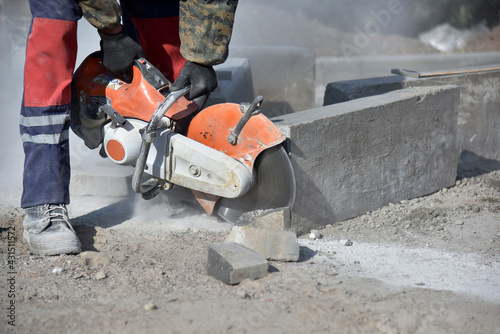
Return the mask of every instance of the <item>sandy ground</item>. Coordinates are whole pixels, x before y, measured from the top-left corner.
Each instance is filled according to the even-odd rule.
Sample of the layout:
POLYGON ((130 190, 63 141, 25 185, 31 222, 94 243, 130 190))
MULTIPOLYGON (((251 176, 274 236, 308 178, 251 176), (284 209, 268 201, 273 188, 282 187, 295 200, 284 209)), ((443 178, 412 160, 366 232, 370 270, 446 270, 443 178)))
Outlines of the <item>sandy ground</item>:
MULTIPOLYGON (((211 243, 223 241, 232 226, 214 217, 207 216, 181 191, 175 189, 149 202, 145 202, 133 195, 119 198, 97 197, 73 197, 69 209, 76 230, 82 241, 84 252, 78 255, 43 257, 30 255, 26 246, 21 241, 23 212, 18 208, 21 161, 17 153, 22 149, 12 136, 18 136, 15 123, 0 132, 0 141, 9 144, 2 147, 0 194, 0 262, 0 277, 4 283, 0 293, 0 333, 380 333, 500 333, 500 162, 469 156, 462 156, 455 186, 424 197, 396 203, 348 221, 340 222, 321 230, 322 238, 313 240, 306 235, 298 238, 301 249, 300 261, 295 263, 271 262, 268 277, 231 286, 206 275, 207 248, 211 243), (13 314, 15 327, 8 324, 13 314)), ((367 54, 431 53, 435 51, 415 40, 394 36, 380 36, 383 41, 363 50, 367 54)), ((308 42, 318 55, 342 55, 335 46, 354 37, 324 28, 308 42)), ((499 51, 500 31, 498 27, 488 35, 474 39, 463 51, 499 51)), ((13 96, 19 99, 19 80, 10 83, 2 82, 2 105, 13 96)), ((296 33, 290 33, 286 44, 292 44, 298 34, 310 35, 317 27, 316 22, 301 23, 296 33)), ((289 19, 289 14, 276 13, 269 9, 269 14, 289 19)), ((243 44, 250 39, 238 37, 243 44)), ((86 160, 85 152, 79 158, 86 160)))
POLYGON ((6 308, 15 299, 15 324, 18 333, 346 333, 500 333, 500 163, 469 156, 460 165, 456 186, 425 197, 401 202, 321 230, 322 238, 313 240, 306 235, 299 238, 301 257, 298 263, 271 262, 268 277, 231 286, 206 275, 207 248, 211 243, 223 241, 232 226, 203 213, 193 204, 183 199, 183 192, 165 194, 151 202, 140 201, 135 195, 125 198, 74 197, 70 210, 76 230, 82 241, 84 253, 50 257, 32 256, 21 242, 22 212, 6 203, 1 206, 1 277, 15 277, 5 288, 1 296, 3 316, 0 332, 10 332, 6 308), (14 231, 16 238, 10 245, 15 248, 15 263, 8 262, 8 238, 14 231), (8 298, 7 288, 15 290, 15 298, 8 298))

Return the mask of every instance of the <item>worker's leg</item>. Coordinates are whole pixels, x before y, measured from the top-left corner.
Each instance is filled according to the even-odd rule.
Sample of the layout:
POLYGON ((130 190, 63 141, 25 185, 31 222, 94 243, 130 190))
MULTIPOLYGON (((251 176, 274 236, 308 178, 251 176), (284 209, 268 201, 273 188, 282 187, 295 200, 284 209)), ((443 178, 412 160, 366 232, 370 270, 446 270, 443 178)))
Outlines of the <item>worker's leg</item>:
POLYGON ((27 41, 24 81, 24 92, 21 110, 20 129, 25 155, 23 182, 23 192, 20 206, 26 209, 27 216, 25 220, 25 236, 30 244, 30 248, 35 248, 37 253, 46 254, 74 252, 79 251, 80 244, 67 220, 67 212, 63 205, 69 204, 69 182, 70 176, 69 153, 69 107, 71 99, 70 85, 76 60, 77 44, 77 21, 81 16, 81 11, 75 1, 41 0, 29 0, 33 18, 27 41), (64 239, 51 237, 46 240, 39 240, 52 225, 56 225, 52 219, 55 215, 62 223, 59 235, 64 239), (49 208, 50 204, 57 205, 57 209, 49 208), (32 243, 39 243, 38 247, 32 243))

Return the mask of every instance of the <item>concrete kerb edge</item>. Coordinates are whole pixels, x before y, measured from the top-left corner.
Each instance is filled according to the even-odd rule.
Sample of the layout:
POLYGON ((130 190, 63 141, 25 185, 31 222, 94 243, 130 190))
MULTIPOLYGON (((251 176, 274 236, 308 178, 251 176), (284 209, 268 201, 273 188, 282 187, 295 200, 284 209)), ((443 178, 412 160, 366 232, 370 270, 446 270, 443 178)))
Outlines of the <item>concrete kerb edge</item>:
MULTIPOLYGON (((292 229, 299 235, 304 234, 315 228, 321 228, 329 224, 348 219, 391 203, 422 196, 436 191, 453 183, 455 178, 458 155, 456 148, 456 124, 459 95, 459 87, 451 85, 440 86, 409 88, 347 102, 333 106, 317 108, 305 111, 273 118, 277 126, 288 136, 290 143, 290 153, 297 180, 297 200, 292 215, 292 229), (449 124, 442 124, 443 129, 438 128, 436 133, 443 132, 440 141, 440 152, 447 157, 441 160, 436 154, 426 154, 426 159, 434 164, 441 165, 438 170, 424 171, 421 176, 417 173, 411 174, 412 182, 418 185, 413 189, 405 189, 403 175, 398 186, 388 189, 388 183, 373 184, 376 193, 377 187, 384 190, 383 199, 374 198, 366 203, 357 202, 364 198, 353 198, 349 203, 339 198, 336 192, 343 193, 348 199, 356 192, 355 183, 348 184, 349 168, 344 167, 349 159, 349 143, 344 143, 327 127, 332 127, 337 131, 350 126, 354 129, 361 127, 370 130, 363 117, 367 115, 379 115, 381 111, 392 109, 413 127, 418 125, 419 117, 440 114, 449 124), (413 106, 418 106, 419 116, 412 113, 398 111, 398 105, 411 110, 413 106), (336 164, 329 155, 345 156, 344 166, 336 164), (424 186, 418 186, 419 178, 427 178, 424 186), (436 104, 426 109, 426 103, 436 104), (339 149, 332 149, 328 146, 337 145, 339 149), (331 175, 330 180, 323 175, 331 175), (442 101, 449 102, 449 106, 442 101), (319 141, 318 136, 324 140, 319 141)), ((406 138, 408 142, 420 143, 422 147, 432 147, 435 134, 423 127, 418 130, 425 135, 424 139, 416 138, 406 138)), ((402 156, 391 158, 395 160, 425 162, 414 156, 410 158, 409 153, 402 147, 394 151, 402 156)), ((360 155, 379 163, 381 158, 369 153, 368 147, 357 149, 360 155)), ((368 165, 363 173, 366 183, 370 184, 372 178, 374 165, 368 165)), ((352 163, 362 165, 362 160, 353 158, 352 163)), ((384 144, 384 137, 374 138, 384 144)), ((397 140, 392 140, 389 145, 397 145, 397 140)), ((364 134, 358 134, 358 141, 364 134)), ((422 121, 430 121, 423 117, 422 121)))
POLYGON ((399 76, 391 76, 347 81, 330 83, 325 90, 324 104, 329 104, 342 102, 383 93, 403 88, 414 87, 421 87, 452 84, 460 86, 459 122, 458 127, 457 143, 463 151, 467 151, 487 159, 500 160, 500 135, 497 130, 500 123, 500 115, 497 110, 500 106, 500 99, 498 93, 500 89, 500 71, 486 71, 484 72, 466 73, 443 76, 438 76, 422 78, 415 78, 399 76))

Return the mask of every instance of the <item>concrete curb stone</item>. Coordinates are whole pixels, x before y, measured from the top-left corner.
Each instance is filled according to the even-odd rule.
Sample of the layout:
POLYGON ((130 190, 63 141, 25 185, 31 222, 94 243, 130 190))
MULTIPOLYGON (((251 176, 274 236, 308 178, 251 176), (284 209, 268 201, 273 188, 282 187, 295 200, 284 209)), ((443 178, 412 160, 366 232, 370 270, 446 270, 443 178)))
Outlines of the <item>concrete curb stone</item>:
POLYGON ((269 266, 267 261, 263 256, 252 250, 240 244, 231 242, 225 243, 216 243, 209 246, 208 253, 208 258, 206 266, 206 271, 208 275, 231 285, 237 284, 246 279, 255 280, 264 277, 268 274, 268 270, 269 266))

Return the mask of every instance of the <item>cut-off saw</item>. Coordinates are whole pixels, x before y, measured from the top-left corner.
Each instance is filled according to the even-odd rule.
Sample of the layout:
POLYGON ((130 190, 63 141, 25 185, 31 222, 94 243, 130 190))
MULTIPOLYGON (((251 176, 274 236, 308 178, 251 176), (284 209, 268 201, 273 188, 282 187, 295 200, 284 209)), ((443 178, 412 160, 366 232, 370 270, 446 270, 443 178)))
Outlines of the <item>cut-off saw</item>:
POLYGON ((96 52, 87 57, 75 72, 72 85, 71 129, 81 138, 90 149, 100 148, 100 156, 111 159, 116 164, 134 167, 131 188, 145 199, 151 199, 164 190, 169 190, 175 185, 191 189, 195 199, 208 214, 215 214, 234 224, 246 212, 293 206, 295 197, 295 179, 290 160, 283 146, 286 136, 259 110, 263 99, 259 96, 250 103, 225 103, 213 105, 203 109, 197 104, 183 97, 189 92, 190 86, 174 92, 169 91, 170 83, 160 71, 143 58, 134 61, 131 81, 118 77, 105 69, 100 60, 100 54, 96 52))

